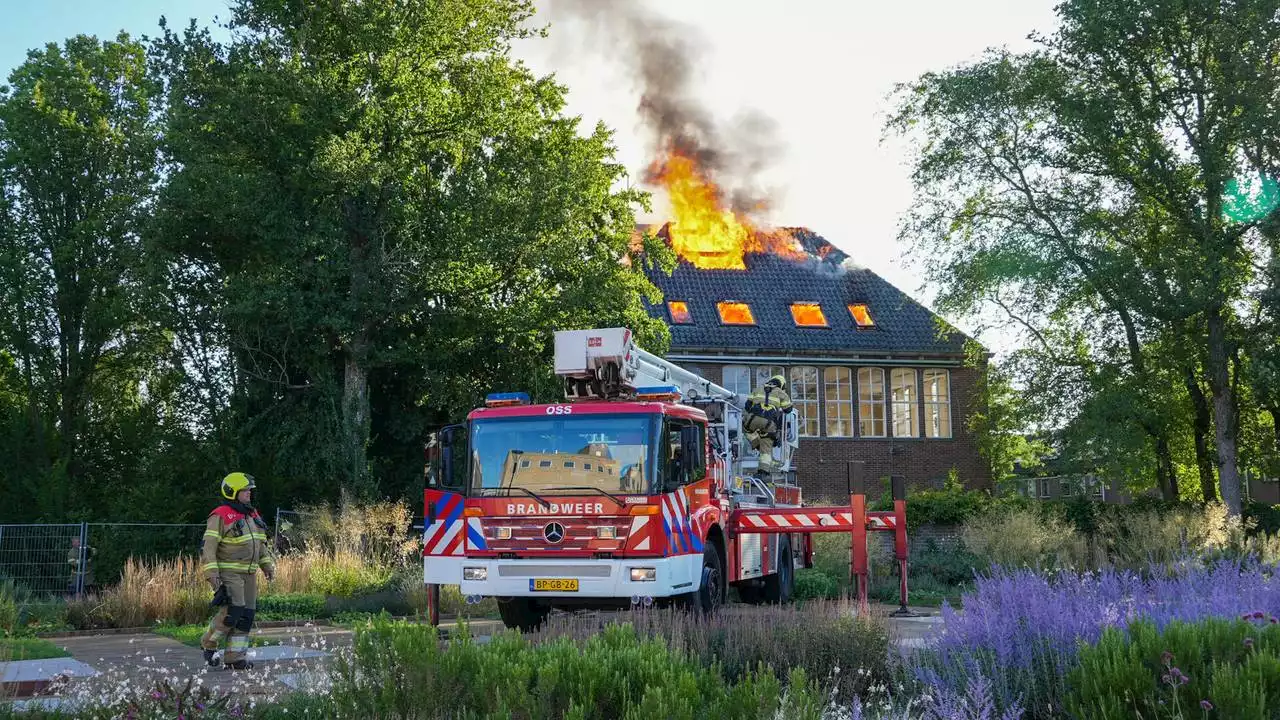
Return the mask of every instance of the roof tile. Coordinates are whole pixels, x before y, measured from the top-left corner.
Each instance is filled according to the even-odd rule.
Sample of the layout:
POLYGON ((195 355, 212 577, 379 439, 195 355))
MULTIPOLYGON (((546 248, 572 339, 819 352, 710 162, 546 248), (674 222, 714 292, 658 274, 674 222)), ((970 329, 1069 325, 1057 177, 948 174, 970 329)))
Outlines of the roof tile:
POLYGON ((664 302, 649 307, 650 314, 668 322, 672 337, 671 350, 732 350, 778 352, 821 352, 837 354, 878 353, 961 354, 967 337, 954 329, 944 338, 938 336, 937 316, 871 270, 841 266, 848 256, 817 234, 804 229, 789 228, 813 258, 802 262, 768 254, 749 254, 745 259, 747 270, 704 270, 681 260, 670 277, 657 268, 648 271, 649 278, 662 290, 665 300, 685 301, 692 317, 692 324, 671 325, 664 302), (748 302, 757 322, 754 326, 733 326, 720 323, 715 304, 728 300, 748 302), (815 302, 820 304, 830 327, 797 327, 789 310, 792 302, 815 302), (858 329, 847 305, 865 302, 877 327, 858 329))

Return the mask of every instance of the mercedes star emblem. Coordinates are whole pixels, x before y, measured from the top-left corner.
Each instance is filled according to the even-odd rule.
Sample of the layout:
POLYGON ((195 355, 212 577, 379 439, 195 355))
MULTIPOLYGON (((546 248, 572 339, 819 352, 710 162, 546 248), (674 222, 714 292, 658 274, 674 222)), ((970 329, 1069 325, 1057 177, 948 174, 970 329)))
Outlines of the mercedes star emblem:
POLYGON ((564 538, 565 534, 565 530, 564 526, 557 522, 551 522, 544 527, 544 536, 547 542, 554 544, 560 543, 564 538))

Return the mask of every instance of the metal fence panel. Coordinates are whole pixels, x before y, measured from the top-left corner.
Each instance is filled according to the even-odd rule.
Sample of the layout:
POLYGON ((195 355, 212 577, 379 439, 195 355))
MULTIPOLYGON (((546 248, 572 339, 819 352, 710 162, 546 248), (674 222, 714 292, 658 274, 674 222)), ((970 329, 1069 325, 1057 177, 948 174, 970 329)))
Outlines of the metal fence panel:
POLYGON ((86 526, 82 524, 0 524, 0 579, 8 579, 38 595, 78 594, 84 589, 86 562, 86 526))
POLYGON ((183 555, 199 556, 205 528, 204 523, 174 524, 150 523, 88 523, 87 531, 88 570, 83 588, 88 593, 119 582, 126 562, 131 558, 137 561, 154 562, 173 559, 183 555))

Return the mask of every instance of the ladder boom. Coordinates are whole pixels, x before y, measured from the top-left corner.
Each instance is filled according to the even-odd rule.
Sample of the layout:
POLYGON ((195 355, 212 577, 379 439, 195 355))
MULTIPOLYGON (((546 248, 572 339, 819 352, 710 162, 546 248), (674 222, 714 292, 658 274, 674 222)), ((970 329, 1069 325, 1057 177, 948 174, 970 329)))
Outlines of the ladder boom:
MULTIPOLYGON (((641 389, 656 387, 675 387, 681 402, 701 408, 707 413, 714 450, 737 471, 745 471, 757 465, 753 451, 746 447, 745 437, 739 432, 747 398, 639 347, 628 328, 607 328, 602 329, 559 331, 555 333, 555 372, 564 379, 566 399, 625 399, 635 397, 641 389)), ((792 451, 799 446, 794 412, 783 413, 779 430, 781 438, 775 447, 775 473, 788 474, 792 469, 792 451)))

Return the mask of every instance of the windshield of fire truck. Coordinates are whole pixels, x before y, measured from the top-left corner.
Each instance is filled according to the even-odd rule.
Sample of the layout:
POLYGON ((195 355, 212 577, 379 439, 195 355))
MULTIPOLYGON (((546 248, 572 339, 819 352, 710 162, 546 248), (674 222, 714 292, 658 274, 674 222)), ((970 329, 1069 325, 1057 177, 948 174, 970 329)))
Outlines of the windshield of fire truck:
POLYGON ((652 483, 660 415, 632 414, 619 416, 596 415, 483 419, 472 422, 471 443, 471 489, 473 495, 496 495, 517 494, 521 489, 540 495, 589 494, 591 487, 610 493, 647 493, 652 483))

